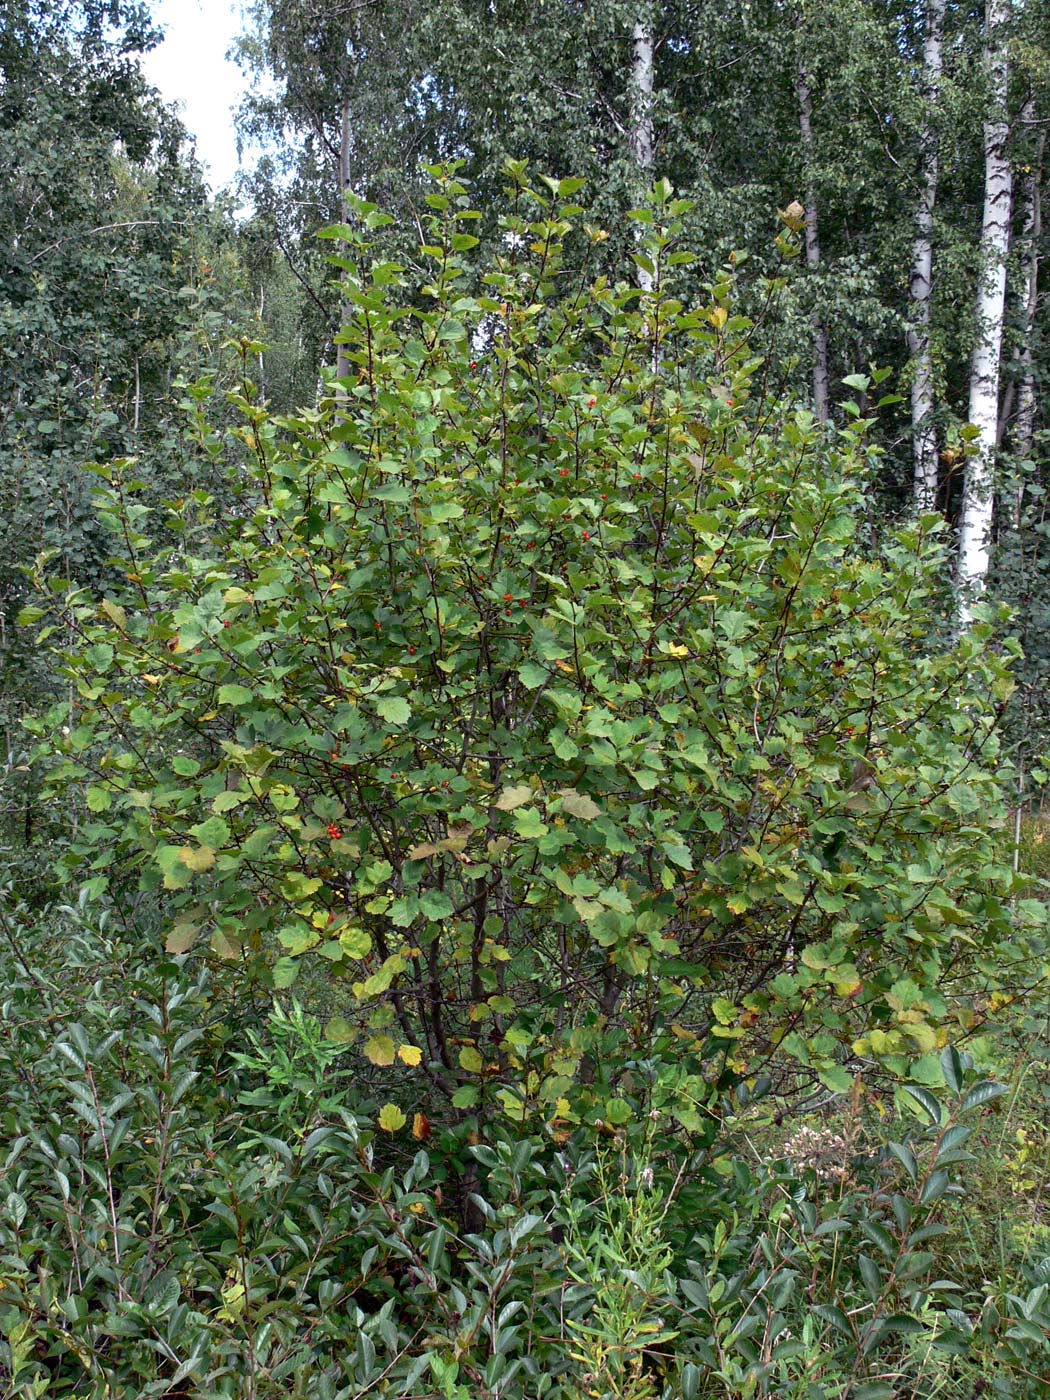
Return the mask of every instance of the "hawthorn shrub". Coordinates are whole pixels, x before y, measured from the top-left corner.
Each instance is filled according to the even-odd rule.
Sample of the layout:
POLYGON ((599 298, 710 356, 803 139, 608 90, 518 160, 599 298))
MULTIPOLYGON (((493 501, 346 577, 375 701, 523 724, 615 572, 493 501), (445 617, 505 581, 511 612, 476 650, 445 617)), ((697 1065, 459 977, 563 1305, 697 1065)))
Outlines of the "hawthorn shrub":
MULTIPOLYGON (((864 538, 869 421, 847 402, 842 427, 827 427, 771 390, 733 303, 738 257, 698 297, 667 186, 635 215, 653 292, 575 280, 561 268, 565 239, 600 236, 573 201, 578 181, 533 191, 518 168, 504 246, 485 267, 474 266, 473 210, 453 174, 437 171, 422 286, 397 264, 370 260, 370 236, 386 216, 354 200, 354 222, 328 230, 349 309, 341 336, 351 370, 316 408, 290 418, 271 414, 246 377, 237 398, 244 456, 230 463, 242 508, 220 516, 203 490, 174 504, 157 547, 132 460, 101 468, 100 508, 117 544, 120 583, 104 599, 52 582, 49 605, 24 615, 60 653, 71 699, 40 724, 50 788, 79 806, 64 869, 92 893, 161 910, 168 954, 207 950, 234 975, 316 999, 323 986, 330 1039, 353 1046, 387 1088, 380 1130, 425 1137, 427 1112, 545 1124, 558 1140, 580 1122, 608 1131, 660 1112, 700 1144, 713 1138, 727 1084, 747 1096, 762 1071, 839 1090, 878 1067, 939 1082, 938 1054, 951 1030, 974 1024, 973 986, 1019 978, 1042 906, 1018 899, 993 837, 1003 817, 997 739, 1014 649, 987 619, 954 645, 932 646, 944 564, 940 518, 925 515, 874 548, 864 538)), ((788 258, 798 241, 787 227, 777 241, 788 258)))

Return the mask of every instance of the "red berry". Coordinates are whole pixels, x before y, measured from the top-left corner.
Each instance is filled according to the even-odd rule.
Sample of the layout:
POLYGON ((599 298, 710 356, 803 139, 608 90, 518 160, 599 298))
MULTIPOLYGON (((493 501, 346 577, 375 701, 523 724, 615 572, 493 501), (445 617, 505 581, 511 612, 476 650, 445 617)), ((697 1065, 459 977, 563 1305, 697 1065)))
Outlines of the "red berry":
POLYGON ((642 479, 641 478, 641 474, 639 473, 634 473, 633 475, 633 479, 638 480, 642 479))
POLYGON ((340 838, 342 834, 340 828, 332 822, 327 829, 327 833, 330 839, 334 841, 340 838))
POLYGON ((509 593, 505 593, 503 596, 504 601, 508 601, 508 602, 513 600, 513 595, 509 593))
POLYGON ((588 541, 590 539, 590 535, 588 531, 582 531, 582 537, 584 541, 588 541))
POLYGON ((601 499, 603 500, 607 500, 608 498, 606 493, 601 493, 601 499))
POLYGON ((224 620, 223 623, 223 627, 225 628, 229 628, 231 624, 229 620, 224 620))
POLYGON ((409 645, 408 649, 409 655, 416 655, 416 649, 414 645, 409 645))
POLYGON ((473 360, 469 362, 469 368, 474 371, 477 367, 477 361, 473 360))
POLYGON ((597 402, 595 398, 588 399, 588 407, 593 408, 597 402))

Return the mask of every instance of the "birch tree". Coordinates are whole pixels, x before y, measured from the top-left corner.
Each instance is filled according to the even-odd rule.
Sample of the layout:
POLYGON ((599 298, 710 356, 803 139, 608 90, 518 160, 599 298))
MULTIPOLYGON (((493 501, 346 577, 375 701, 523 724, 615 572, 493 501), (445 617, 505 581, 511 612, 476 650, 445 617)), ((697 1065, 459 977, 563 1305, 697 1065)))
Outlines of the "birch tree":
MULTIPOLYGON (((654 141, 653 129, 654 49, 652 30, 647 18, 638 17, 635 21, 632 34, 629 147, 637 183, 643 189, 650 184, 652 176, 654 141)), ((637 282, 643 293, 651 292, 654 277, 648 267, 638 264, 637 282)))
POLYGON ((972 454, 967 460, 960 520, 957 575, 957 614, 960 627, 970 625, 974 604, 984 591, 989 567, 994 494, 993 473, 998 424, 999 380, 1011 211, 1012 175, 1007 155, 1009 128, 1007 113, 1008 64, 1005 33, 1011 16, 1010 0, 986 0, 984 58, 987 92, 984 130, 985 184, 977 294, 975 338, 970 370, 969 419, 977 431, 972 454))
MULTIPOLYGON (((806 265, 812 275, 819 271, 821 260, 817 201, 812 175, 815 156, 812 98, 804 56, 799 56, 795 85, 802 150, 806 174, 806 184, 804 241, 806 265)), ((814 310, 812 318, 813 340, 813 373, 812 382, 814 411, 821 422, 827 422, 830 395, 827 327, 819 310, 814 310)))
POLYGON ((931 312, 934 215, 937 195, 939 160, 939 140, 936 105, 942 70, 942 46, 945 0, 927 0, 923 62, 923 113, 920 131, 920 189, 909 291, 911 306, 907 341, 912 364, 911 415, 914 462, 914 492, 917 511, 924 512, 935 509, 938 483, 938 465, 934 410, 934 387, 931 348, 931 312))
MULTIPOLYGON (((1040 128, 1035 156, 1025 171, 1022 186, 1023 223, 1021 244, 1022 312, 1023 321, 1017 411, 1012 436, 1012 446, 1017 457, 1024 459, 1031 456, 1034 442, 1036 399, 1036 369, 1033 343, 1036 331, 1039 298, 1040 242, 1042 234, 1041 183, 1046 140, 1046 128, 1040 128)), ((1029 95, 1022 113, 1022 121, 1031 126, 1036 121, 1034 99, 1029 95)))

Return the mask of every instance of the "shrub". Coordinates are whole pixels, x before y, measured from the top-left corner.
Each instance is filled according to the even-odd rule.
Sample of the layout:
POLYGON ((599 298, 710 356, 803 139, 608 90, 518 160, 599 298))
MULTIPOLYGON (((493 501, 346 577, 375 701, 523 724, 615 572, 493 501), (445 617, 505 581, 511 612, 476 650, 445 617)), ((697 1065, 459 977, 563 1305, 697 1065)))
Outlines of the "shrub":
POLYGON ((461 1146, 476 1168, 474 1229, 463 1231, 441 1193, 452 1151, 441 1135, 410 1143, 369 1125, 371 1106, 310 1014, 287 1004, 239 1051, 208 971, 141 956, 141 948, 69 910, 43 930, 8 904, 0 960, 5 996, 0 1012, 4 1192, 0 1201, 0 1391, 14 1397, 186 1396, 354 1400, 372 1394, 416 1400, 666 1400, 923 1396, 969 1397, 980 1377, 998 1394, 1037 1399, 1050 1355, 1046 1280, 1006 1278, 985 1289, 954 1274, 949 1243, 972 1204, 969 1128, 997 1093, 950 1050, 943 1059, 947 1090, 936 1097, 922 1084, 898 1091, 900 1113, 881 1132, 821 1139, 795 1132, 790 1154, 752 1168, 731 1137, 707 1154, 690 1154, 657 1113, 607 1139, 579 1128, 561 1143, 494 1121, 485 1141, 461 1146))
POLYGON ((473 211, 452 174, 437 172, 423 291, 411 301, 400 266, 369 260, 369 236, 384 216, 355 202, 356 222, 331 230, 349 309, 342 337, 350 370, 315 411, 275 418, 243 382, 243 514, 217 518, 206 493, 193 492, 164 524, 183 531, 180 548, 154 548, 130 461, 102 471, 101 509, 118 545, 127 589, 102 600, 56 583, 44 638, 74 637, 62 660, 73 698, 44 724, 51 790, 85 794, 66 872, 120 901, 136 884, 164 909, 170 954, 202 946, 247 976, 280 990, 323 969, 332 1013, 326 1032, 387 1073, 394 1092, 382 1125, 398 1134, 427 1095, 455 1110, 611 1130, 656 1106, 701 1142, 715 1131, 711 1085, 754 1074, 770 1058, 841 1091, 853 1066, 935 1069, 952 1017, 969 1026, 965 976, 994 966, 1012 978, 1041 906, 1010 900, 1014 882, 989 833, 1001 820, 996 728, 1009 692, 1010 648, 988 619, 952 647, 928 647, 943 560, 939 519, 927 516, 890 536, 881 555, 863 541, 868 422, 847 404, 845 428, 831 430, 771 393, 732 298, 739 257, 692 303, 676 220, 684 208, 661 186, 637 217, 655 291, 574 282, 561 271, 562 241, 591 235, 566 180, 541 197, 519 171, 507 246, 485 269, 471 265, 473 211))

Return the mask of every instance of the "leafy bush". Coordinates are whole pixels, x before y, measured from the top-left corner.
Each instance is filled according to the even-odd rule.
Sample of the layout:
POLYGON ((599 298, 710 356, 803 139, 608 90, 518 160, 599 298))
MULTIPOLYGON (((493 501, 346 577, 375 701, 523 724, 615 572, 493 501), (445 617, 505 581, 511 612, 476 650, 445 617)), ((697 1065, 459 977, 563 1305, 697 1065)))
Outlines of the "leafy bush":
POLYGON ((301 416, 272 416, 244 377, 235 514, 200 490, 165 517, 145 505, 129 460, 106 469, 100 501, 128 587, 102 599, 58 583, 23 618, 61 651, 72 699, 36 725, 48 787, 77 812, 63 867, 123 930, 81 1008, 38 935, 10 981, 8 1221, 3 1258, 3 1324, 12 1393, 247 1395, 612 1398, 929 1393, 977 1356, 1008 1380, 1043 1362, 1045 1297, 1002 1289, 993 1310, 926 1278, 963 1157, 960 1116, 982 1100, 945 1040, 1026 983, 1043 911, 996 853, 1003 819, 996 731, 1010 688, 1008 642, 991 647, 992 619, 942 651, 928 647, 943 560, 935 517, 902 528, 879 552, 864 537, 869 425, 856 413, 834 432, 769 392, 733 299, 738 257, 694 305, 669 189, 636 215, 655 291, 573 283, 560 259, 564 239, 592 236, 565 180, 540 197, 520 171, 503 253, 476 269, 465 191, 437 171, 426 287, 414 305, 399 266, 369 260, 374 207, 337 229, 350 373, 301 416), (927 1128, 848 1156, 833 1191, 817 1171, 748 1166, 738 1132, 747 1105, 806 1084, 836 1095, 855 1077, 910 1079, 927 1128))
POLYGON ((1001 819, 995 730, 1009 691, 1008 644, 989 650, 990 622, 940 653, 926 648, 942 555, 934 516, 898 532, 878 558, 859 537, 869 456, 859 415, 834 434, 769 393, 748 347, 752 326, 732 310, 735 265, 726 268, 699 306, 677 299, 690 258, 676 246, 681 205, 663 187, 637 216, 656 291, 564 284, 561 241, 581 233, 574 181, 553 182, 550 198, 519 187, 506 250, 485 270, 470 265, 472 210, 452 176, 438 173, 423 303, 403 305, 401 268, 368 262, 369 234, 385 217, 362 202, 356 223, 333 229, 349 312, 343 337, 351 371, 316 412, 276 419, 243 387, 248 513, 216 519, 203 491, 179 509, 184 549, 152 549, 130 462, 114 464, 101 497, 129 582, 125 595, 98 600, 55 583, 56 606, 76 640, 63 662, 76 698, 52 714, 52 789, 84 785, 87 810, 66 864, 69 873, 122 899, 129 874, 164 900, 171 953, 206 939, 214 954, 283 989, 308 965, 323 967, 335 1000, 329 1034, 355 1042, 374 1066, 404 1065, 408 1097, 434 1091, 460 1110, 499 1108, 522 1120, 625 1124, 650 1093, 621 1071, 630 1057, 657 1057, 661 1099, 684 1128, 702 1134, 710 1078, 753 1070, 774 1048, 835 1089, 849 1086, 841 1052, 904 1073, 917 1055, 935 1059, 975 950, 1013 975, 1041 906, 1009 902, 1013 882, 988 833, 1001 819))

